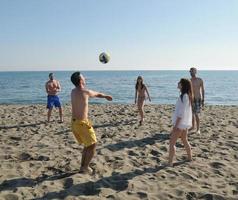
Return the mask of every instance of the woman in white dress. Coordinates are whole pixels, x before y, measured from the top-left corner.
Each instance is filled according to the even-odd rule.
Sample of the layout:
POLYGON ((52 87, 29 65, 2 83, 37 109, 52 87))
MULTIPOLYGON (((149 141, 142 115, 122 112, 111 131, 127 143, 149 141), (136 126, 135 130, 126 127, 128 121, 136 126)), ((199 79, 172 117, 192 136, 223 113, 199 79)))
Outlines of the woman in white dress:
POLYGON ((173 166, 173 158, 175 154, 176 149, 175 145, 178 138, 181 138, 182 142, 183 143, 186 150, 188 156, 188 160, 191 161, 192 160, 191 147, 188 141, 187 137, 188 133, 188 129, 192 126, 192 106, 191 108, 193 96, 192 88, 190 80, 182 78, 178 84, 178 90, 179 88, 181 93, 177 101, 173 115, 172 119, 173 129, 171 133, 169 148, 169 166, 173 166))

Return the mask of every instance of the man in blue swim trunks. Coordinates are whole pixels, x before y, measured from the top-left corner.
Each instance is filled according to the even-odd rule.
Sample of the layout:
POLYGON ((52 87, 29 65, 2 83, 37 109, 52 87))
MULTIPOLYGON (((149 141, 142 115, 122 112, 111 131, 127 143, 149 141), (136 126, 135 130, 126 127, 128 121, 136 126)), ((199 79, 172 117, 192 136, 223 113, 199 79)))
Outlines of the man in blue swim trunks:
POLYGON ((53 106, 60 109, 59 110, 60 121, 62 124, 63 120, 63 113, 61 104, 57 95, 57 93, 61 91, 61 87, 59 81, 58 81, 54 79, 54 75, 55 74, 51 73, 49 75, 49 81, 47 81, 45 85, 46 91, 47 95, 48 93, 47 99, 47 103, 48 115, 47 113, 48 118, 48 122, 50 122, 50 117, 52 112, 53 106))

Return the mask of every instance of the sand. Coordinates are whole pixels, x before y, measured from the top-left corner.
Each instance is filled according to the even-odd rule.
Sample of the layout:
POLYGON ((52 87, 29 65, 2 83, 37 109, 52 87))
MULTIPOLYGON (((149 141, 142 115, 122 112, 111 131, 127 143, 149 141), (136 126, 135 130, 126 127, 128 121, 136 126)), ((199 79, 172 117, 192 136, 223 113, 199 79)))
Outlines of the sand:
POLYGON ((201 115, 201 134, 191 133, 188 138, 192 147, 194 161, 185 163, 186 153, 180 141, 178 141, 174 168, 164 167, 163 163, 167 162, 169 135, 171 128, 171 118, 173 106, 169 105, 145 105, 146 117, 145 124, 140 127, 136 107, 132 105, 90 105, 90 115, 94 125, 98 140, 97 153, 91 165, 94 171, 92 175, 79 173, 82 146, 77 144, 70 129, 70 121, 71 117, 69 104, 64 107, 64 124, 58 123, 58 112, 54 109, 51 123, 46 123, 46 110, 44 105, 0 105, 0 144, 1 148, 0 159, 0 199, 12 200, 23 199, 65 199, 69 200, 78 199, 124 199, 128 200, 145 199, 182 199, 210 199, 238 199, 238 106, 206 106, 201 115))

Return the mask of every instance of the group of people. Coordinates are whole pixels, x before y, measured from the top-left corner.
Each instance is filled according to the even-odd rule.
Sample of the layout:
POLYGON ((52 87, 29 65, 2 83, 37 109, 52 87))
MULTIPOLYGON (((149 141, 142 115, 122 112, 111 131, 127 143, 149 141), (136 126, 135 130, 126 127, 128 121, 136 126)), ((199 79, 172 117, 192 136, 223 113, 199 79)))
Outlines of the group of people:
MULTIPOLYGON (((204 87, 203 80, 195 75, 198 73, 196 68, 190 68, 191 79, 182 78, 178 83, 178 88, 180 91, 180 95, 178 98, 172 118, 173 128, 170 135, 168 165, 173 167, 173 159, 176 149, 175 145, 178 138, 181 138, 187 153, 189 162, 192 160, 191 147, 188 141, 188 131, 195 129, 197 133, 200 133, 200 122, 199 115, 201 106, 204 106, 204 87)), ((92 170, 89 165, 95 153, 97 140, 92 124, 88 118, 88 102, 89 98, 104 98, 109 101, 112 101, 112 96, 91 90, 86 88, 86 81, 83 75, 79 72, 74 72, 71 76, 71 81, 75 87, 71 92, 72 118, 71 127, 72 125, 72 131, 79 144, 83 144, 84 148, 82 154, 80 173, 91 173, 92 170)), ((59 81, 54 79, 54 75, 50 72, 49 77, 49 81, 46 82, 46 91, 48 95, 47 100, 47 106, 48 112, 47 119, 49 123, 53 106, 59 108, 60 123, 63 123, 63 114, 62 107, 57 94, 61 89, 59 81)), ((135 104, 137 104, 140 117, 139 125, 142 125, 144 121, 144 106, 147 96, 150 102, 151 100, 148 89, 144 83, 142 76, 138 76, 135 88, 135 104)))

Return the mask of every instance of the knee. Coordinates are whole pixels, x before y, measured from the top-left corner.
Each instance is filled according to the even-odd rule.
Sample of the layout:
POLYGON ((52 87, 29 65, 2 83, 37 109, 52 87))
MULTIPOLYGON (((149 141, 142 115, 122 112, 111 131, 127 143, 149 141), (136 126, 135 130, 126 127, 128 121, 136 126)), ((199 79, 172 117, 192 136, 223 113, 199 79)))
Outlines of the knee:
POLYGON ((87 149, 94 150, 96 149, 96 143, 93 144, 87 147, 87 149))
POLYGON ((169 145, 170 148, 175 148, 175 143, 174 142, 170 142, 169 145))

